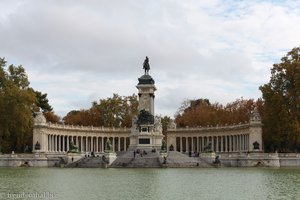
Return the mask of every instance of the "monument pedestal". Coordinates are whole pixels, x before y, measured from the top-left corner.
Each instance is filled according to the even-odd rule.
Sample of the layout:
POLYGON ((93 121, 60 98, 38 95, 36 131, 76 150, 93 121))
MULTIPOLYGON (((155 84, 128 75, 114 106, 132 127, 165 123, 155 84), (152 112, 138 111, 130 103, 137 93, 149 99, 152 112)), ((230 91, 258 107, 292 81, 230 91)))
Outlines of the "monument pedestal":
POLYGON ((130 144, 129 148, 132 149, 137 149, 150 150, 154 149, 158 151, 161 149, 162 143, 163 135, 158 133, 154 134, 148 134, 136 133, 132 133, 130 137, 130 144))
POLYGON ((108 162, 107 164, 110 165, 117 159, 117 156, 115 152, 105 152, 104 155, 106 159, 108 162))
POLYGON ((81 153, 67 153, 67 162, 70 163, 75 162, 79 160, 85 156, 81 153))

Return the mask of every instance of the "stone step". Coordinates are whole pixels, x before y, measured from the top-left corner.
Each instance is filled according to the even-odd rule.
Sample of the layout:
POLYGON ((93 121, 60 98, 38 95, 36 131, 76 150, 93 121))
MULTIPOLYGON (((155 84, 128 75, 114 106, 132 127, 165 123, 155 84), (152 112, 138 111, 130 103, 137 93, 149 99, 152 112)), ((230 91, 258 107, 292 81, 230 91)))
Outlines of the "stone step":
POLYGON ((104 167, 105 164, 106 166, 106 164, 102 159, 101 157, 88 157, 86 158, 87 157, 83 158, 77 161, 66 165, 65 167, 70 168, 95 168, 104 167))
POLYGON ((151 152, 147 152, 147 153, 142 155, 140 154, 136 154, 135 159, 134 156, 133 150, 130 150, 125 153, 117 157, 117 158, 112 164, 110 167, 161 167, 160 156, 157 152, 155 153, 151 152))

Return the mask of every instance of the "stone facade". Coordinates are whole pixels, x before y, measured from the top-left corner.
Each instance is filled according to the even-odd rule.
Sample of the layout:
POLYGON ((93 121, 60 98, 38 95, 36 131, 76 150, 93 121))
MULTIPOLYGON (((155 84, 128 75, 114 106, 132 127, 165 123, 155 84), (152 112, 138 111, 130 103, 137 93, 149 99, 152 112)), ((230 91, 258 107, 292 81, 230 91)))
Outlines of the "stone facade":
POLYGON ((104 152, 105 148, 106 141, 109 139, 112 145, 113 151, 126 151, 129 145, 129 136, 131 129, 127 128, 115 128, 93 127, 73 126, 69 126, 58 124, 54 124, 48 123, 44 120, 40 120, 44 117, 42 113, 38 113, 35 119, 35 123, 33 133, 33 148, 38 142, 40 145, 40 149, 34 148, 34 152, 49 153, 65 153, 69 151, 71 142, 78 147, 80 152, 89 152, 100 153, 104 152))
POLYGON ((229 126, 206 127, 192 128, 177 128, 172 122, 167 132, 167 137, 168 145, 169 149, 173 148, 175 151, 184 152, 204 152, 210 145, 210 150, 214 152, 247 152, 251 151, 262 152, 262 127, 261 120, 258 113, 256 109, 254 109, 249 123, 245 124, 241 124, 229 126))

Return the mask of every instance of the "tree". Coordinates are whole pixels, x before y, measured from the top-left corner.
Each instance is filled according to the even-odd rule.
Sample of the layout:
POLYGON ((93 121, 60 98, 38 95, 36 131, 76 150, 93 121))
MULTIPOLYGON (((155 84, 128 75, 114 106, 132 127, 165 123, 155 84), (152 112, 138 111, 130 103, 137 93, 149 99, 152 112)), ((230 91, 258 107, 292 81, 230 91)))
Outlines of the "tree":
POLYGON ((33 90, 36 96, 36 102, 37 108, 38 106, 41 110, 42 108, 43 113, 48 112, 52 112, 53 110, 52 106, 49 105, 49 101, 47 97, 47 93, 43 93, 39 91, 35 91, 33 90))
POLYGON ((290 151, 300 151, 300 48, 298 47, 293 49, 284 56, 279 64, 274 64, 271 73, 270 81, 266 84, 260 87, 264 102, 264 114, 263 121, 264 125, 263 132, 263 136, 265 143, 265 149, 272 151, 276 150, 285 152, 290 151))
POLYGON ((233 124, 243 123, 249 120, 251 111, 256 104, 256 103, 253 99, 245 100, 241 98, 224 106, 218 103, 212 103, 207 99, 185 100, 177 113, 175 120, 179 128, 180 127, 184 127, 188 126, 190 127, 205 126, 211 125, 214 126, 218 125, 233 124))
POLYGON ((167 130, 169 123, 171 119, 169 116, 165 116, 161 118, 162 130, 163 134, 165 134, 167 130))
POLYGON ((26 146, 31 146, 32 138, 32 126, 33 122, 32 117, 32 110, 35 103, 35 95, 29 87, 29 82, 25 70, 21 65, 17 67, 13 65, 8 66, 6 71, 6 62, 4 58, 0 58, 0 114, 1 112, 0 121, 0 145, 4 152, 8 152, 12 151, 23 152, 26 146))
POLYGON ((128 96, 120 96, 117 94, 113 94, 113 96, 106 99, 100 99, 99 103, 94 101, 91 108, 87 110, 83 109, 79 111, 78 110, 74 110, 70 112, 64 117, 64 121, 66 124, 81 125, 88 126, 92 125, 94 126, 117 127, 131 127, 132 120, 133 116, 137 115, 137 111, 138 103, 136 95, 128 96))
POLYGON ((47 121, 53 123, 59 123, 61 118, 53 112, 51 111, 47 111, 49 112, 45 112, 43 113, 47 121))

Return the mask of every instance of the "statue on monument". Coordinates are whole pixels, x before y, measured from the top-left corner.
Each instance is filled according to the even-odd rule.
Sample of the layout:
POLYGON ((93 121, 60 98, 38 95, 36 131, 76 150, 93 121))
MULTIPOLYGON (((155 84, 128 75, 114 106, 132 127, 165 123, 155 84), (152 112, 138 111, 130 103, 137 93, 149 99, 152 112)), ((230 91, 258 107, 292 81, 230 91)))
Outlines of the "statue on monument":
POLYGON ((149 61, 148 57, 146 55, 146 57, 143 64, 143 68, 145 71, 145 75, 148 75, 149 73, 150 68, 149 61))

